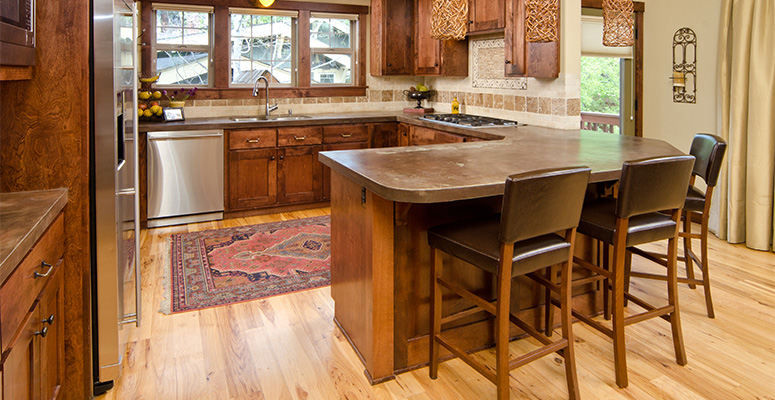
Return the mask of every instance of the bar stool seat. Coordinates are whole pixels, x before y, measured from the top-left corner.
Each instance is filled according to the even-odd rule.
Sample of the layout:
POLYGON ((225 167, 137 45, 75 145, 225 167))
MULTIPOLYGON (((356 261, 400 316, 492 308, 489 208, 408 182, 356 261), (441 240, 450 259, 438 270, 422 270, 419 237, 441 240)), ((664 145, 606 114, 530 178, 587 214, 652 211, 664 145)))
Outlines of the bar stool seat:
POLYGON ((576 400, 580 397, 575 366, 571 313, 571 293, 570 286, 574 240, 590 170, 585 166, 512 175, 506 181, 501 215, 486 218, 457 222, 433 227, 428 230, 428 242, 431 248, 431 287, 430 378, 437 379, 441 345, 496 385, 498 400, 509 399, 509 371, 557 351, 564 358, 569 397, 576 400), (512 277, 527 275, 559 296, 562 316, 562 339, 553 341, 510 312, 512 277), (495 315, 496 366, 494 370, 485 366, 448 340, 451 333, 442 331, 442 325, 472 315, 480 310, 495 315), (465 284, 453 281, 442 273, 442 252, 458 258, 494 275, 497 282, 497 297, 495 301, 483 298, 465 289, 465 284), (509 361, 509 325, 510 321, 538 340, 543 346, 509 361), (475 307, 442 317, 442 287, 471 302, 475 307), (555 264, 562 264, 560 285, 554 284, 532 273, 555 264))
MULTIPOLYGON (((498 239, 500 232, 500 216, 496 215, 484 220, 467 221, 452 223, 432 228, 428 233, 429 245, 444 252, 477 266, 497 276, 500 262, 500 244, 498 239)), ((570 244, 557 234, 552 233, 514 243, 512 262, 512 277, 526 274, 549 265, 558 264, 567 260, 570 244)))
MULTIPOLYGON (((601 198, 584 205, 583 218, 580 222, 578 230, 607 244, 613 244, 616 232, 616 199, 608 198, 601 198)), ((677 224, 668 215, 654 212, 631 217, 627 228, 626 243, 627 247, 668 238, 674 234, 677 224)))
POLYGON ((705 193, 701 192, 701 191, 693 185, 689 187, 686 199, 684 206, 684 211, 693 211, 702 212, 705 206, 706 199, 705 197, 705 193))

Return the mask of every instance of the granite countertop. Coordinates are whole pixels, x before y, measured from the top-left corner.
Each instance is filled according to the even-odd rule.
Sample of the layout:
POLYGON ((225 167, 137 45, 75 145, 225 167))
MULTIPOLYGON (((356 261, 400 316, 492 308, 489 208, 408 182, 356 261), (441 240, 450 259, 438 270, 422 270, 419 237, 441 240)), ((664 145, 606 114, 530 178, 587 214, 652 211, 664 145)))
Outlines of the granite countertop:
POLYGON ((387 200, 411 203, 432 203, 502 195, 506 177, 513 174, 551 168, 578 166, 589 166, 592 170, 591 183, 618 179, 623 161, 659 156, 683 155, 682 152, 664 141, 651 139, 575 130, 561 130, 532 126, 482 128, 476 131, 502 136, 503 140, 421 146, 321 152, 318 157, 321 162, 344 176, 387 200))
POLYGON ((67 201, 67 188, 41 191, 0 193, 0 283, 4 282, 13 270, 23 259, 64 207, 67 201))

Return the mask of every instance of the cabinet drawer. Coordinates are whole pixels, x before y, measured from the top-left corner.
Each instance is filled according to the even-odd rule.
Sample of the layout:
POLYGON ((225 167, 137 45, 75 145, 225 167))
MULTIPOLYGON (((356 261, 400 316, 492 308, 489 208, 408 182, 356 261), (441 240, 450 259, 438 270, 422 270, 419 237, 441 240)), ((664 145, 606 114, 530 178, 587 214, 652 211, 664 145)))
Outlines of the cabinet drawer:
POLYGON ((323 129, 323 142, 327 144, 332 143, 359 142, 364 142, 368 140, 368 126, 361 124, 356 125, 339 125, 325 126, 323 129))
POLYGON ((233 130, 229 131, 229 150, 276 147, 277 142, 277 129, 252 129, 250 130, 233 130))
POLYGON ((300 127, 298 128, 283 128, 278 130, 277 146, 291 146, 308 145, 321 144, 323 135, 321 127, 300 127))
POLYGON ((6 281, 0 288, 0 336, 2 343, 2 351, 6 350, 15 332, 19 327, 26 314, 30 311, 34 301, 45 285, 52 277, 53 273, 64 253, 64 235, 63 214, 60 214, 38 241, 6 281), (35 276, 36 273, 47 276, 35 276), (51 266, 46 266, 42 264, 44 262, 51 266))

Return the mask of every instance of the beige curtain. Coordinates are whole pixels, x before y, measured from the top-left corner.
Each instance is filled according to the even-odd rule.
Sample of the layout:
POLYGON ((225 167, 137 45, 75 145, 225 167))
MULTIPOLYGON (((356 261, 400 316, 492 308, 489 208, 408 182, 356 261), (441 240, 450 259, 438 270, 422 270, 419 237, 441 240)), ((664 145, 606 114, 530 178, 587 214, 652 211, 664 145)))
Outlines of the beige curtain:
POLYGON ((744 243, 751 248, 761 250, 773 250, 772 243, 775 232, 774 198, 775 194, 775 0, 723 0, 720 43, 720 134, 728 143, 726 161, 722 169, 711 215, 714 230, 721 238, 733 243, 744 243))

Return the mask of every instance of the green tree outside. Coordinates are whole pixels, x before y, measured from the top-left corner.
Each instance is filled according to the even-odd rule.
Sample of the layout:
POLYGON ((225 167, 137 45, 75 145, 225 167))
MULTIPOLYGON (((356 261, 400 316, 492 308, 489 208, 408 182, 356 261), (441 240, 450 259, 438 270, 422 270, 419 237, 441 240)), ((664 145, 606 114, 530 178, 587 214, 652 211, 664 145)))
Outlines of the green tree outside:
POLYGON ((581 111, 614 114, 619 114, 620 98, 620 60, 616 58, 604 57, 581 57, 581 111))

